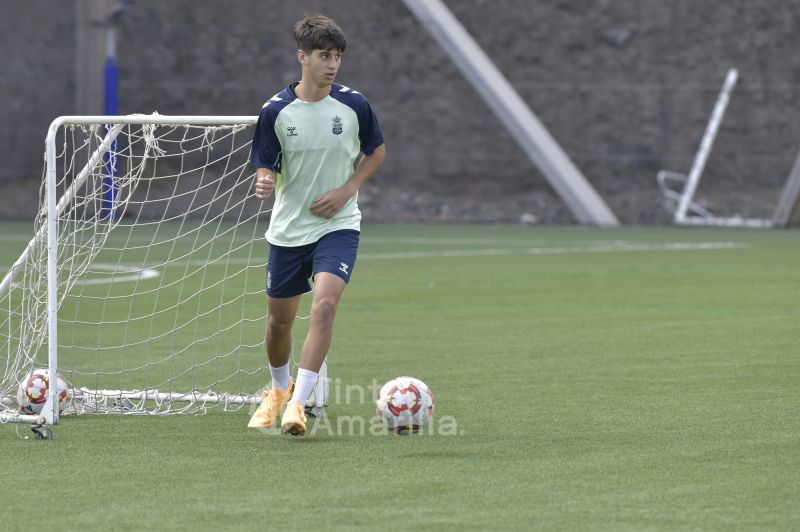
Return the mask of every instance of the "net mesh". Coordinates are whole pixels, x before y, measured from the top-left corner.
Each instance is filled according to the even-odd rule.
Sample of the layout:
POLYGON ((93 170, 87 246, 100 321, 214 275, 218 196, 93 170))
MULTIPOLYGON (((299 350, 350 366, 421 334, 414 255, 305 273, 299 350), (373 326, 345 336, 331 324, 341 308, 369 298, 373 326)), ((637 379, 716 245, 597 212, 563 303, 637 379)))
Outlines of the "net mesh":
MULTIPOLYGON (((252 196, 253 173, 248 161, 253 126, 246 124, 209 126, 144 124, 63 126, 56 135, 58 256, 58 369, 70 388, 66 413, 196 413, 213 406, 236 410, 257 400, 259 387, 269 381, 263 353, 265 243, 263 236, 269 211, 252 196), (107 178, 113 166, 116 177, 111 187, 107 178), (116 197, 113 205, 108 202, 110 193, 116 197)), ((0 299, 1 410, 13 411, 17 387, 35 367, 47 367, 47 222, 46 179, 43 179, 33 238, 0 299)))

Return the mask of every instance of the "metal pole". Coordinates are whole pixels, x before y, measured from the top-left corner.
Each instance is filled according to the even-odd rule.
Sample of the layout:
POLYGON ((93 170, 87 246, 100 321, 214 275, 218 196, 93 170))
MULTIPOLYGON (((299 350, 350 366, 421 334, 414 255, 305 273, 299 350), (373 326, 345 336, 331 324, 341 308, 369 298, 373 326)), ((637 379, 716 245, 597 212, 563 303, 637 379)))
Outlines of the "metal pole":
POLYGON ((74 113, 80 115, 99 114, 103 112, 103 67, 106 53, 104 46, 106 37, 104 29, 105 23, 110 7, 110 0, 76 0, 76 15, 75 102, 74 113))
MULTIPOLYGON (((110 19, 107 25, 107 44, 106 49, 107 53, 104 74, 104 115, 118 115, 118 70, 116 62, 116 45, 115 24, 114 20, 110 19)), ((100 215, 102 219, 114 220, 117 216, 116 207, 116 198, 118 191, 117 179, 118 175, 117 160, 117 145, 115 140, 104 156, 104 173, 102 189, 102 205, 100 215)), ((109 125, 105 130, 109 131, 109 125)))
POLYGON ((777 227, 788 227, 794 222, 796 226, 800 220, 797 220, 797 213, 800 213, 800 152, 794 163, 786 182, 777 207, 773 216, 773 224, 777 227))
POLYGON ((46 158, 47 230, 47 268, 48 274, 47 295, 48 335, 48 372, 50 380, 48 397, 47 402, 41 414, 48 423, 54 424, 58 423, 58 405, 57 352, 57 312, 58 302, 57 298, 58 282, 57 262, 58 244, 58 223, 56 185, 56 147, 55 143, 57 128, 51 125, 46 142, 46 158))
POLYGON ((700 147, 693 163, 682 193, 680 201, 674 217, 675 223, 686 223, 688 210, 693 198, 725 112, 730 99, 730 95, 738 79, 738 71, 732 67, 727 74, 710 119, 701 141, 700 147))
POLYGON ((604 226, 618 226, 619 222, 611 210, 512 86, 441 0, 404 0, 405 4, 445 51, 508 130, 516 141, 565 203, 575 217, 582 223, 604 226))

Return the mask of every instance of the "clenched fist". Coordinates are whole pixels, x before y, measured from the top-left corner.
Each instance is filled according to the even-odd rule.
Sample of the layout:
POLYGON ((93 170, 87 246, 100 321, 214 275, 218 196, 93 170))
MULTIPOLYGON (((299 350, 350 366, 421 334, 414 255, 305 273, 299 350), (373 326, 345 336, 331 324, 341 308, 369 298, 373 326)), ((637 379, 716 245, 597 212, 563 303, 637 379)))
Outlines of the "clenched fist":
POLYGON ((255 197, 261 200, 265 200, 271 196, 275 187, 275 177, 271 173, 258 169, 255 184, 255 197))

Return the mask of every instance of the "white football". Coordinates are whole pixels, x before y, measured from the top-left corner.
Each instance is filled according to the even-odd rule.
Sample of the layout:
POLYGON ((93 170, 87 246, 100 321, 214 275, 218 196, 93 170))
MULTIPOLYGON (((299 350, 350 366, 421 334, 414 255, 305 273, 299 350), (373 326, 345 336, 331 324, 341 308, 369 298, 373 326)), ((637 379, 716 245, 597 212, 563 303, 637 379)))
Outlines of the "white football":
POLYGON ((429 424, 432 419, 435 405, 434 397, 430 388, 422 381, 412 377, 405 376, 396 378, 386 383, 379 391, 376 402, 376 412, 382 423, 389 431, 399 434, 412 434, 419 431, 429 424))
MULTIPOLYGON (((33 415, 40 414, 47 400, 47 396, 50 382, 48 369, 36 369, 18 386, 17 397, 18 408, 21 413, 33 415)), ((62 377, 58 374, 59 413, 62 413, 67 402, 68 396, 67 384, 62 377)))

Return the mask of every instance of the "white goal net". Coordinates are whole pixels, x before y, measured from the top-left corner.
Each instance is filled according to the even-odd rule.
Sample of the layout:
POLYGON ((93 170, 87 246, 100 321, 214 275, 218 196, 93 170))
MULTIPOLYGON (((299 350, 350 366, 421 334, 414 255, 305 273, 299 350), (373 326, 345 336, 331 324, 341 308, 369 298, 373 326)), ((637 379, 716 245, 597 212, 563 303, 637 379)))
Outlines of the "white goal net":
MULTIPOLYGON (((252 195, 253 170, 248 161, 255 117, 170 117, 155 115, 133 115, 125 117, 62 117, 52 124, 47 143, 46 162, 33 238, 16 263, 3 274, 0 295, 0 421, 28 420, 18 412, 17 387, 37 368, 55 368, 67 384, 68 394, 62 413, 115 413, 148 414, 195 413, 213 406, 236 410, 260 401, 258 390, 270 379, 263 352, 263 332, 266 309, 264 293, 267 247, 264 238, 269 210, 252 195)), ((51 422, 59 417, 46 411, 51 422)))

